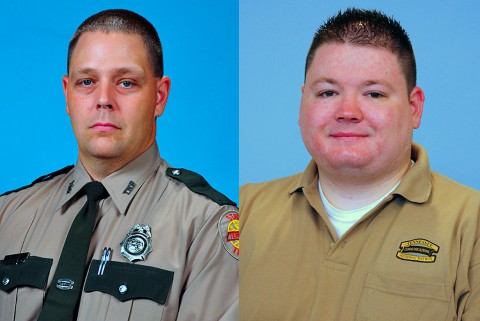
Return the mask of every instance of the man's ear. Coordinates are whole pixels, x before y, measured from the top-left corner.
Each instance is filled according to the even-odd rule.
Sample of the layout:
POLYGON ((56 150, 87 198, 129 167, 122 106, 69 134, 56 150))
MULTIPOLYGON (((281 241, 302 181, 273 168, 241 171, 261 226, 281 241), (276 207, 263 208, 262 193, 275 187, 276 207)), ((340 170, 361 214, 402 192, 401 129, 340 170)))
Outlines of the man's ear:
POLYGON ((410 94, 410 105, 412 110, 412 114, 413 126, 415 129, 420 127, 421 119, 423 112, 423 108, 425 100, 425 96, 423 91, 420 87, 416 86, 412 90, 410 94))
POLYGON ((68 106, 67 99, 68 89, 68 85, 69 79, 67 75, 64 75, 62 78, 62 84, 65 98, 66 104, 66 113, 69 114, 70 114, 70 112, 68 106))
POLYGON ((157 84, 157 96, 155 112, 155 116, 158 117, 162 115, 166 106, 170 89, 171 84, 171 80, 167 75, 163 77, 156 80, 157 84))

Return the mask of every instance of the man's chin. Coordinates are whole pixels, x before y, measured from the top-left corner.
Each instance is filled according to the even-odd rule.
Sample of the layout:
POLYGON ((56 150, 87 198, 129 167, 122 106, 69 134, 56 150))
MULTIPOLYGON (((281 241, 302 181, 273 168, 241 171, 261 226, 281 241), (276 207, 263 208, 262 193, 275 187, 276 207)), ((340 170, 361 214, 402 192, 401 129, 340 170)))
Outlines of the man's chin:
POLYGON ((102 147, 95 146, 97 147, 92 147, 87 150, 84 154, 86 156, 90 158, 92 158, 104 160, 115 159, 121 157, 122 155, 121 151, 117 148, 115 148, 108 146, 100 146, 102 147))
POLYGON ((373 164, 375 157, 371 157, 371 155, 367 155, 348 152, 350 153, 344 153, 330 154, 320 158, 318 163, 321 167, 323 164, 329 168, 341 172, 353 172, 364 169, 370 165, 373 164))

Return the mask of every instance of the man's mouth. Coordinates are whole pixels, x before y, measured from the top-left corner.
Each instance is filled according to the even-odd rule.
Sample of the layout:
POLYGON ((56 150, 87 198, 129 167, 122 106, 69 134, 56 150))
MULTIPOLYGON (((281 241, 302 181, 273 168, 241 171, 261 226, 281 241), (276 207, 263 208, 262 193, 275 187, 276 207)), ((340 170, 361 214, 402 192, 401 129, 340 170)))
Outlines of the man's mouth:
POLYGON ((98 122, 89 127, 95 130, 104 132, 118 130, 119 128, 119 127, 112 123, 104 122, 98 122))
POLYGON ((332 134, 329 136, 336 138, 364 138, 369 136, 367 134, 351 132, 336 132, 332 134))

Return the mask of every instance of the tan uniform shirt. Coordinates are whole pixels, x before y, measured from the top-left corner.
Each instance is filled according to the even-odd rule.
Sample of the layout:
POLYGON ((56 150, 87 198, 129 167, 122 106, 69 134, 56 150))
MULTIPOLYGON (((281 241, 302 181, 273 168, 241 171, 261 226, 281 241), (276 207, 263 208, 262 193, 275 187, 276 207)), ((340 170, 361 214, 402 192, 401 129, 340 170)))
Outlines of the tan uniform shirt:
POLYGON ((400 321, 480 320, 480 242, 479 235, 480 193, 430 171, 426 151, 415 144, 412 157, 416 162, 404 177, 395 191, 359 221, 339 239, 327 217, 319 195, 317 167, 312 160, 304 173, 266 183, 246 185, 240 190, 240 241, 242 245, 240 260, 240 320, 276 321, 307 320, 347 321, 351 320, 400 321))
MULTIPOLYGON (((115 279, 111 268, 116 265, 127 273, 137 266, 147 266, 173 272, 173 279, 165 305, 146 298, 133 298, 122 302, 110 294, 96 290, 82 293, 77 320, 108 320, 112 321, 133 320, 222 320, 229 321, 238 319, 238 304, 237 259, 227 251, 229 244, 221 240, 229 221, 224 216, 237 211, 234 206, 222 206, 204 196, 194 193, 182 183, 165 175, 168 164, 160 158, 156 144, 151 148, 120 170, 101 180, 111 196, 100 202, 96 225, 91 242, 88 263, 92 259, 100 260, 103 247, 111 247, 113 251, 112 262, 107 263, 104 274, 115 279), (135 224, 145 224, 151 228, 152 251, 145 260, 132 263, 120 254, 120 244, 135 224)), ((76 193, 91 179, 79 161, 74 170, 29 188, 0 198, 0 259, 9 254, 27 252, 34 256, 53 259, 47 286, 51 283, 58 259, 71 224, 86 200, 86 196, 76 193)), ((45 294, 45 288, 19 286, 8 292, 0 291, 0 320, 5 321, 35 320, 40 311, 45 294)), ((143 284, 128 283, 130 294, 142 287, 154 288, 156 285, 141 268, 136 275, 144 277, 143 284)), ((118 284, 109 284, 117 290, 123 281, 117 279, 118 284)))

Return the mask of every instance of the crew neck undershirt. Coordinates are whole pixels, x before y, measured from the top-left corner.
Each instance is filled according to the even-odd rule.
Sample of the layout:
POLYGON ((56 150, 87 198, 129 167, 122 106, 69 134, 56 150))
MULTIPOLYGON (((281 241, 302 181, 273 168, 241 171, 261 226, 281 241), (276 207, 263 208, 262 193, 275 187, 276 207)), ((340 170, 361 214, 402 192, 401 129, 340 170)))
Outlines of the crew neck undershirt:
POLYGON ((331 222, 339 238, 359 220, 366 214, 380 203, 382 200, 393 192, 400 183, 399 182, 390 190, 384 195, 375 201, 361 208, 352 210, 342 210, 337 208, 330 203, 326 198, 319 182, 318 186, 320 194, 324 207, 331 222))
MULTIPOLYGON (((350 210, 341 210, 332 205, 327 199, 324 194, 319 179, 318 183, 318 187, 321 199, 328 216, 339 238, 359 220, 366 214, 371 210, 377 206, 381 201, 389 195, 397 188, 401 181, 401 180, 391 189, 384 195, 375 201, 370 204, 358 209, 350 210)), ((411 159, 411 164, 409 169, 416 163, 411 159)))

